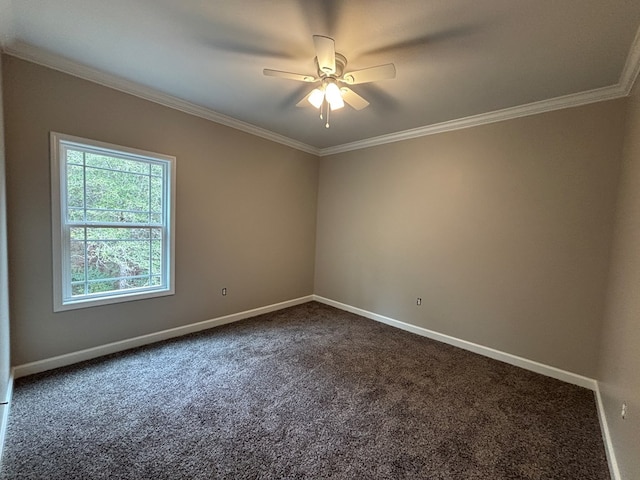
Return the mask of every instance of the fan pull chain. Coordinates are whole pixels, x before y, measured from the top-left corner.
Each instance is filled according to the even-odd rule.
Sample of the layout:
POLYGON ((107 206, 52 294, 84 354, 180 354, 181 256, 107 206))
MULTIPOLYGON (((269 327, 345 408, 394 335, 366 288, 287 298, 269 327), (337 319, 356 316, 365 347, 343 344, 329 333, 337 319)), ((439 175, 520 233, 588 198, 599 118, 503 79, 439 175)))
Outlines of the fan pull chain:
POLYGON ((329 119, 330 114, 329 113, 331 109, 330 105, 325 98, 323 101, 320 107, 320 119, 323 120, 326 118, 325 128, 330 128, 329 119))

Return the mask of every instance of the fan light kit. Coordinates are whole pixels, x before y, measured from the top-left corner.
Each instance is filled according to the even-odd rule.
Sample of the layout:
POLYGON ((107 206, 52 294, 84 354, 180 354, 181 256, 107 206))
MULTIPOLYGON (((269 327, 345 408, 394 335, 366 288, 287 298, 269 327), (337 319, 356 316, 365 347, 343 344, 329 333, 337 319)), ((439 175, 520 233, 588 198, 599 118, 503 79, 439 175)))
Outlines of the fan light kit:
POLYGON ((329 128, 329 120, 330 112, 343 108, 346 103, 356 110, 361 110, 369 105, 369 102, 348 87, 339 84, 354 85, 387 79, 395 78, 396 74, 395 65, 387 64, 344 73, 347 62, 346 56, 335 52, 335 43, 332 38, 318 35, 313 36, 316 55, 315 61, 317 68, 317 76, 308 75, 268 69, 263 70, 264 75, 311 83, 321 82, 319 86, 306 95, 296 106, 311 104, 320 111, 320 118, 325 120, 325 127, 329 128))

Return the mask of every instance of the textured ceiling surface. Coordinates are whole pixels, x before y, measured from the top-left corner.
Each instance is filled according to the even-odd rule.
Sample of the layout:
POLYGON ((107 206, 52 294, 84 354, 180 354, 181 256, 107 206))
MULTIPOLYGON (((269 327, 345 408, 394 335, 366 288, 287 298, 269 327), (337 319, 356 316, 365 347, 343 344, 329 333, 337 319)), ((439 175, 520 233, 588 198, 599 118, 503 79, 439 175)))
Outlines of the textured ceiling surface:
POLYGON ((640 3, 636 0, 349 0, 45 0, 0 0, 0 33, 7 52, 27 46, 121 78, 317 148, 324 148, 609 86, 619 82, 640 24, 640 3), (313 34, 334 37, 337 51, 348 57, 348 71, 391 62, 396 66, 397 78, 351 87, 370 102, 370 106, 359 112, 347 107, 333 114, 330 128, 326 130, 315 109, 295 106, 313 87, 309 84, 263 76, 263 68, 315 74, 313 34))

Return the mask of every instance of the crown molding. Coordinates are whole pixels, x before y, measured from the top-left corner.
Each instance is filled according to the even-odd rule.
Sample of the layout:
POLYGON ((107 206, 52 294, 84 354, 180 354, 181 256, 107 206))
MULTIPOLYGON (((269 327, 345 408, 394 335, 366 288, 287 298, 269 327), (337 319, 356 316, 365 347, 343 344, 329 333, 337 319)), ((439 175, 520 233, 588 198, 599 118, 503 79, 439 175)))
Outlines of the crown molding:
POLYGON ((620 77, 620 84, 626 95, 629 95, 640 72, 640 26, 637 31, 633 42, 629 51, 623 71, 620 77))
POLYGON ((639 27, 632 43, 622 72, 618 84, 523 105, 463 118, 375 137, 337 146, 320 149, 320 156, 326 156, 370 147, 430 135, 463 129, 541 113, 624 97, 629 95, 640 73, 640 27, 639 27))
POLYGON ((630 49, 618 84, 513 107, 402 131, 326 148, 318 148, 192 103, 108 73, 79 64, 60 56, 39 49, 21 42, 16 42, 2 46, 2 50, 7 54, 111 88, 190 114, 320 157, 436 134, 484 125, 517 118, 624 97, 629 95, 640 72, 640 28, 639 28, 630 49))
POLYGON ((626 94, 619 84, 579 93, 564 96, 481 114, 416 128, 379 136, 333 147, 324 148, 319 151, 321 157, 410 139, 452 131, 538 114, 622 97, 626 94))
POLYGON ((21 42, 17 42, 3 47, 3 51, 12 56, 68 74, 171 108, 189 114, 251 134, 314 155, 319 155, 319 149, 301 142, 209 109, 122 78, 72 61, 21 42))

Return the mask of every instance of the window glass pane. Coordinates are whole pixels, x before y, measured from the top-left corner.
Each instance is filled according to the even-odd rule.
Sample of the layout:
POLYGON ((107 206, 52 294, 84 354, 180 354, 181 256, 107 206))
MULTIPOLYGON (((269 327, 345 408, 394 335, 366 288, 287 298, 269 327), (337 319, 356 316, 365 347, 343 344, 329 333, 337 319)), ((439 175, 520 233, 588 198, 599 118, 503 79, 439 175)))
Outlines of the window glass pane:
POLYGON ((142 223, 147 224, 149 216, 148 212, 130 211, 122 210, 87 209, 86 213, 87 215, 86 222, 111 223, 142 223))
POLYGON ((150 202, 150 211, 157 213, 162 213, 162 209, 163 187, 163 182, 162 178, 158 177, 151 177, 151 181, 150 202))
POLYGON ((70 230, 71 239, 74 240, 84 240, 85 238, 85 231, 84 227, 71 227, 70 230))
POLYGON ((88 294, 103 293, 111 292, 117 290, 118 283, 115 281, 99 281, 95 282, 88 282, 88 294))
POLYGON ((110 240, 108 239, 117 240, 149 240, 151 236, 150 229, 145 227, 137 228, 124 227, 120 228, 116 227, 86 227, 88 240, 110 240))
POLYGON ((150 167, 149 163, 144 161, 119 158, 111 156, 87 152, 86 155, 86 166, 112 170, 149 175, 150 167))
POLYGON ((148 177, 129 173, 91 168, 86 168, 86 193, 87 221, 136 222, 148 222, 149 202, 149 188, 148 177))
POLYGON ((69 208, 68 211, 68 221, 73 222, 80 222, 84 221, 84 209, 82 208, 69 208))
POLYGON ((84 238, 83 229, 71 229, 70 258, 70 266, 71 280, 72 282, 85 280, 85 254, 86 250, 84 238))
POLYGON ((156 176, 164 176, 164 167, 163 165, 155 164, 151 164, 150 169, 150 171, 151 175, 156 176))
POLYGON ((157 274, 162 273, 162 240, 153 240, 151 243, 151 274, 157 274))
POLYGON ((84 152, 70 149, 66 149, 66 154, 67 162, 70 164, 84 165, 84 152))
POLYGON ((74 165, 69 165, 67 169, 67 203, 68 207, 78 207, 82 208, 84 205, 84 169, 82 166, 74 165))
POLYGON ((138 278, 134 278, 129 280, 130 288, 137 288, 148 287, 150 284, 148 275, 144 277, 138 278))

